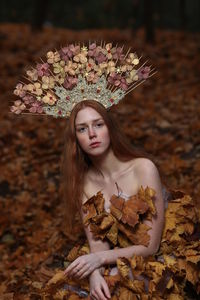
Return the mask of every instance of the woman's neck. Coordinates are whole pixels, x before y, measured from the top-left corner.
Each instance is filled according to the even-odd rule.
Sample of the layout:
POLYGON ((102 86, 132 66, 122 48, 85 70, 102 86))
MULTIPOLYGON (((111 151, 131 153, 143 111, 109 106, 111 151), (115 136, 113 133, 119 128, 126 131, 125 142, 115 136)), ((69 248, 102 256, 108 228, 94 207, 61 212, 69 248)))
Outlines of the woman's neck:
POLYGON ((110 148, 108 151, 101 156, 97 157, 90 157, 91 160, 95 170, 97 170, 101 175, 104 179, 104 180, 108 181, 119 174, 122 170, 123 166, 123 164, 114 154, 112 149, 110 148))

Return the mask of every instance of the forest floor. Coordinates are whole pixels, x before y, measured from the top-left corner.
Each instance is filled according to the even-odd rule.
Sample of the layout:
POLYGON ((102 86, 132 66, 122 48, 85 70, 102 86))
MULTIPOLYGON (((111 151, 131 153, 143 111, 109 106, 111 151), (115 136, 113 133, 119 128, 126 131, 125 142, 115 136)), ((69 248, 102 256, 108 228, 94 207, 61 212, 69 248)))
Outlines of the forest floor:
POLYGON ((55 269, 63 268, 64 257, 74 242, 67 237, 63 222, 65 218, 59 182, 60 178, 60 159, 62 154, 64 141, 64 132, 66 120, 38 116, 14 115, 9 112, 9 107, 16 98, 12 93, 17 82, 24 73, 25 68, 32 65, 49 50, 57 48, 75 41, 100 40, 112 41, 132 48, 138 53, 149 59, 158 72, 151 79, 128 95, 125 100, 113 109, 119 120, 122 128, 131 141, 133 145, 143 149, 152 156, 160 172, 167 181, 170 188, 181 190, 191 195, 198 206, 200 208, 200 96, 200 34, 196 33, 156 30, 156 43, 152 45, 144 44, 144 30, 133 31, 127 30, 121 31, 117 29, 109 30, 71 31, 66 29, 52 28, 47 28, 39 32, 31 32, 28 25, 0 24, 0 68, 1 72, 0 81, 0 147, 1 151, 0 182, 0 298, 6 300, 41 299, 37 292, 38 288, 54 275, 55 269))

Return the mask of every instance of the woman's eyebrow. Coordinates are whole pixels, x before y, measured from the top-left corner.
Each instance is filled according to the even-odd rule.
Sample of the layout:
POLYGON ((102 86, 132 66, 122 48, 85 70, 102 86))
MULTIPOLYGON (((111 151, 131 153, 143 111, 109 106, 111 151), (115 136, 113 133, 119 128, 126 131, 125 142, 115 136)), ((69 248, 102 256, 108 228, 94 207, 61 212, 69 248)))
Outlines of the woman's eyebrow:
MULTIPOLYGON (((87 124, 85 123, 77 123, 79 124, 75 124, 75 126, 82 126, 87 124)), ((96 122, 100 120, 102 120, 102 118, 100 118, 92 120, 92 122, 96 122)))

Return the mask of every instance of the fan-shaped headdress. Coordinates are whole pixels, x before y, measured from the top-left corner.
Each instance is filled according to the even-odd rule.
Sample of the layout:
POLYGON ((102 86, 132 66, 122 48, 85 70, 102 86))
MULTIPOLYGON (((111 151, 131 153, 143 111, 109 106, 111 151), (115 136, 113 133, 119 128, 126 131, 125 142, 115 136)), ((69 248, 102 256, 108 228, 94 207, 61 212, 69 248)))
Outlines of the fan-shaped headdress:
POLYGON ((98 46, 95 42, 88 45, 72 44, 62 48, 58 51, 49 51, 46 55, 46 60, 35 65, 37 66, 26 72, 26 82, 19 82, 13 93, 21 98, 16 100, 10 110, 17 114, 23 113, 36 114, 43 114, 50 115, 54 117, 68 117, 75 104, 84 100, 96 100, 108 108, 114 104, 117 104, 127 94, 154 74, 152 69, 144 63, 140 65, 140 58, 130 50, 124 52, 123 47, 113 46, 112 43, 102 43, 98 46))

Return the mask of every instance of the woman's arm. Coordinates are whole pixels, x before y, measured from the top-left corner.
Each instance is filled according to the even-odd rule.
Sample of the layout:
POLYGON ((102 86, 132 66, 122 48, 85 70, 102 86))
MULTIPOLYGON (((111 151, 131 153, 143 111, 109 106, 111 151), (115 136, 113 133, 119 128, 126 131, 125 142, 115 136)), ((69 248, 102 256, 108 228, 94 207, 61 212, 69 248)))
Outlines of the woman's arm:
MULTIPOLYGON (((110 246, 108 242, 97 239, 95 240, 89 226, 84 226, 84 230, 89 244, 91 254, 92 253, 97 253, 95 252, 105 251, 110 249, 110 246)), ((88 213, 84 213, 82 209, 81 210, 82 220, 84 220, 84 218, 87 214, 88 213)), ((104 268, 102 267, 98 270, 102 273, 103 273, 104 268)))
POLYGON ((144 187, 148 186, 154 189, 156 193, 155 204, 157 212, 156 216, 152 216, 152 221, 143 221, 152 228, 147 232, 150 236, 150 241, 148 247, 141 245, 136 245, 124 248, 109 250, 101 251, 97 253, 102 264, 102 265, 107 264, 111 264, 116 263, 117 258, 121 257, 125 257, 129 258, 135 255, 139 255, 146 256, 155 254, 159 249, 164 223, 164 202, 162 194, 162 187, 159 174, 157 169, 155 165, 149 159, 141 158, 138 164, 135 169, 136 175, 140 184, 144 187))

